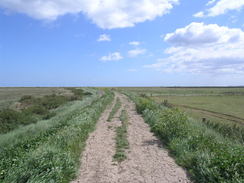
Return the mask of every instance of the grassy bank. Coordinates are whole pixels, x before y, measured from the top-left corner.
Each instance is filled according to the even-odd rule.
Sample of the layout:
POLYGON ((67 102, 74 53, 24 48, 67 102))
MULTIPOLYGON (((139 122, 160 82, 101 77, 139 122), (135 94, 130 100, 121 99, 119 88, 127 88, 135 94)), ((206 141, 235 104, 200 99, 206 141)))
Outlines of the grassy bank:
POLYGON ((70 101, 81 100, 85 96, 90 95, 92 94, 88 92, 84 92, 83 89, 72 88, 68 88, 67 89, 73 91, 68 95, 59 95, 55 94, 49 95, 45 95, 40 97, 36 97, 31 95, 25 95, 21 97, 15 105, 17 105, 15 107, 11 106, 1 109, 0 110, 0 134, 2 133, 6 133, 19 127, 33 123, 35 123, 40 120, 46 120, 51 118, 55 116, 56 114, 54 110, 70 101))
POLYGON ((0 182, 6 183, 13 182, 41 182, 45 183, 56 182, 65 183, 74 178, 79 165, 79 159, 81 151, 84 149, 85 142, 89 134, 94 128, 97 120, 107 105, 112 101, 113 95, 107 91, 101 98, 96 95, 89 96, 80 101, 75 101, 66 105, 59 109, 58 115, 51 119, 38 122, 12 131, 6 134, 0 136, 0 182))
POLYGON ((170 109, 156 103, 147 97, 130 96, 135 102, 137 107, 137 111, 142 114, 146 122, 150 125, 152 130, 165 144, 175 158, 178 164, 186 168, 194 180, 201 183, 242 183, 244 180, 244 157, 243 155, 244 149, 243 145, 228 138, 222 137, 224 136, 208 127, 208 125, 191 120, 183 113, 176 109, 170 109))

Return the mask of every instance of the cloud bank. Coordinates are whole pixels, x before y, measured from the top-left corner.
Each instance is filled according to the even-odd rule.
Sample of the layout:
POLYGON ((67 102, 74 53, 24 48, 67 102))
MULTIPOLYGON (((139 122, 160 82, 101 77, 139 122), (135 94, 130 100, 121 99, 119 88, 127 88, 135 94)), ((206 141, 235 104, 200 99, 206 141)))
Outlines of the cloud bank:
POLYGON ((116 0, 0 0, 0 6, 8 11, 23 13, 27 15, 36 19, 47 20, 54 20, 61 16, 68 14, 77 14, 82 13, 90 19, 94 23, 99 27, 104 29, 108 29, 130 27, 134 26, 137 23, 143 22, 148 20, 152 20, 159 16, 166 14, 177 4, 179 0, 116 0))
POLYGON ((194 15, 196 17, 203 17, 207 16, 208 17, 212 17, 224 14, 230 11, 237 10, 239 10, 243 8, 244 6, 244 0, 219 0, 217 3, 216 0, 210 0, 207 4, 207 6, 213 5, 213 6, 204 11, 199 12, 194 15))
POLYGON ((164 38, 165 41, 172 45, 164 51, 169 56, 165 58, 159 59, 157 63, 150 65, 144 66, 146 67, 158 69, 167 72, 181 72, 204 73, 224 73, 233 74, 244 73, 244 32, 240 29, 235 29, 222 26, 218 26, 217 24, 210 24, 198 23, 194 22, 189 25, 183 28, 177 29, 175 32, 167 34, 164 38))

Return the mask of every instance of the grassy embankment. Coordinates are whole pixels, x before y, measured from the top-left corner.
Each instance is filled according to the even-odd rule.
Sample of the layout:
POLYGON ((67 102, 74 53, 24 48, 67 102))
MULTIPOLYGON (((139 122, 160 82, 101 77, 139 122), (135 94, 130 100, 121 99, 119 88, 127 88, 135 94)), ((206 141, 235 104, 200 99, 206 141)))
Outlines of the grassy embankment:
POLYGON ((243 114, 244 102, 244 88, 162 88, 156 87, 154 88, 126 88, 126 91, 130 91, 142 96, 147 96, 151 98, 156 102, 160 104, 163 104, 169 107, 179 108, 181 111, 186 112, 187 115, 200 123, 204 123, 210 128, 220 133, 226 137, 232 138, 232 140, 237 141, 244 143, 244 118, 243 114))
POLYGON ((113 157, 115 161, 120 162, 121 162, 126 159, 126 155, 125 150, 129 148, 129 143, 127 139, 127 133, 128 119, 128 115, 126 111, 127 110, 122 110, 120 117, 121 125, 122 126, 117 127, 116 132, 116 152, 114 156, 113 157))
POLYGON ((243 157, 244 148, 242 144, 229 138, 226 138, 224 132, 219 133, 218 131, 212 129, 207 125, 203 123, 199 123, 198 121, 190 119, 182 112, 173 108, 168 108, 162 105, 156 103, 148 97, 141 97, 130 94, 130 97, 135 101, 138 112, 142 114, 146 122, 150 125, 152 130, 165 144, 175 158, 178 164, 186 168, 192 177, 196 182, 207 183, 242 183, 244 180, 244 155, 243 157))
POLYGON ((85 143, 89 133, 94 129, 97 120, 107 105, 112 101, 113 94, 107 90, 101 98, 93 89, 93 94, 83 98, 84 99, 70 102, 60 107, 56 110, 57 115, 50 119, 38 121, 37 123, 21 127, 5 134, 0 135, 0 182, 6 183, 13 182, 19 183, 22 182, 40 182, 47 183, 54 182, 65 183, 74 178, 78 169, 80 153, 84 149, 85 143))
POLYGON ((56 109, 62 105, 63 105, 68 102, 76 100, 81 100, 84 96, 92 94, 88 92, 84 92, 83 89, 71 88, 67 88, 67 89, 72 91, 73 92, 69 95, 59 95, 55 94, 49 95, 45 95, 40 97, 36 97, 31 95, 25 95, 20 98, 17 103, 15 108, 11 105, 7 107, 0 109, 0 134, 2 133, 6 133, 21 126, 27 125, 33 123, 35 123, 40 120, 46 120, 51 118, 56 115, 55 110, 56 109))
POLYGON ((114 116, 120 108, 121 106, 121 102, 119 98, 118 99, 117 97, 116 102, 111 111, 107 120, 109 123, 111 121, 114 116))

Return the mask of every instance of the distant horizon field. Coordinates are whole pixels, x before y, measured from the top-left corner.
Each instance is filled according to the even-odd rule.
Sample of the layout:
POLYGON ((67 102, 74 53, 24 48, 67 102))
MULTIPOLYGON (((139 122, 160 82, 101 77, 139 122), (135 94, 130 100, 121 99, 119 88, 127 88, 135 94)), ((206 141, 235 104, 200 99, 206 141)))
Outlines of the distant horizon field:
POLYGON ((134 92, 138 94, 145 95, 151 98, 158 103, 163 103, 165 99, 170 104, 174 106, 187 113, 191 117, 198 120, 202 120, 202 118, 213 121, 223 123, 234 124, 232 123, 240 124, 244 125, 244 115, 243 111, 244 107, 244 88, 240 87, 201 87, 203 88, 198 87, 192 88, 194 87, 180 87, 156 88, 140 88, 126 88, 127 91, 134 92))

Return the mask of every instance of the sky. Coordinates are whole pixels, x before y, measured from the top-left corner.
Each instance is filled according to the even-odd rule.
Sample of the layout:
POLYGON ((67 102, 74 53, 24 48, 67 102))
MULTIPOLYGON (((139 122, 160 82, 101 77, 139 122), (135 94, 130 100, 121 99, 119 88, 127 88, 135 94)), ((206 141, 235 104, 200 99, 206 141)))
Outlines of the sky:
POLYGON ((132 0, 32 0, 0 0, 0 86, 237 86, 244 85, 244 0, 132 0))

